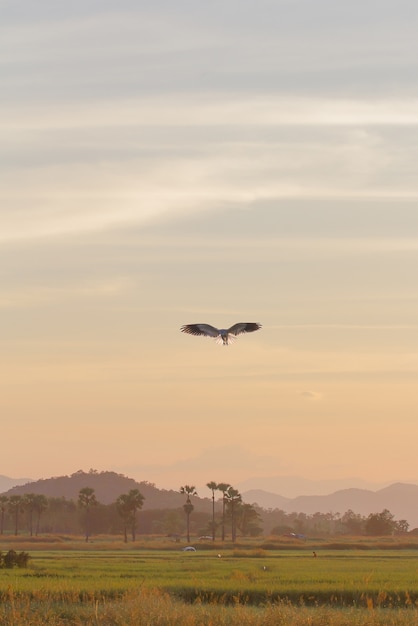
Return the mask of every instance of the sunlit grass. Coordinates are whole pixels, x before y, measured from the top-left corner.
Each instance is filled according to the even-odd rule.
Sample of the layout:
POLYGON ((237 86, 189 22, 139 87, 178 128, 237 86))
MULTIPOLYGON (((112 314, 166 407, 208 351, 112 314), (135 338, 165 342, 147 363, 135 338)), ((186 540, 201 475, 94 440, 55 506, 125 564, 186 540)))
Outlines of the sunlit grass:
POLYGON ((313 558, 312 549, 288 546, 283 550, 264 549, 249 543, 240 548, 229 545, 222 548, 209 546, 192 553, 181 552, 181 546, 163 539, 134 546, 106 539, 90 544, 62 538, 61 543, 41 541, 28 546, 23 542, 15 542, 14 550, 26 549, 31 555, 28 568, 0 569, 0 625, 93 624, 100 626, 137 624, 151 625, 229 626, 248 625, 337 626, 354 625, 363 626, 418 625, 418 553, 415 549, 399 550, 385 545, 379 549, 351 549, 339 550, 317 547, 318 558, 313 558))
POLYGON ((418 554, 414 551, 344 551, 338 552, 322 551, 317 559, 305 551, 270 552, 263 555, 240 554, 235 550, 224 550, 219 558, 217 551, 186 553, 179 551, 127 551, 101 550, 39 551, 33 552, 28 569, 0 570, 0 597, 6 589, 11 589, 17 594, 31 594, 46 590, 57 597, 73 592, 80 597, 101 597, 116 598, 127 592, 141 588, 159 588, 188 601, 210 601, 221 598, 224 603, 233 602, 238 598, 244 603, 260 604, 279 599, 308 604, 367 605, 368 598, 372 598, 374 604, 385 606, 401 606, 418 601, 418 554))
POLYGON ((31 597, 15 597, 11 591, 8 598, 0 604, 0 624, 11 626, 62 626, 66 625, 89 626, 276 626, 418 626, 418 611, 406 609, 395 610, 374 608, 370 609, 317 607, 312 608, 301 605, 296 607, 284 602, 269 605, 259 608, 237 604, 229 606, 214 602, 206 604, 198 602, 192 605, 188 605, 170 597, 168 593, 155 589, 143 589, 126 593, 115 601, 104 598, 87 598, 81 602, 72 595, 64 596, 59 600, 53 598, 48 594, 35 594, 31 597))

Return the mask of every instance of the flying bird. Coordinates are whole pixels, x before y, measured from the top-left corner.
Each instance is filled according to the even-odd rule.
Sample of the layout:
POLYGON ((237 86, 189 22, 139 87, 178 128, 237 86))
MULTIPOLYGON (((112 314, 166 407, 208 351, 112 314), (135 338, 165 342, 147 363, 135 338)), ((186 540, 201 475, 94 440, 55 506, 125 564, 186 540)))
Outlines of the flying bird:
POLYGON ((215 338, 218 343, 223 343, 223 345, 231 344, 237 335, 244 333, 252 332, 260 329, 262 324, 251 322, 246 323, 237 323, 227 329, 219 329, 208 324, 189 324, 183 325, 180 329, 182 332, 193 335, 201 335, 215 338))

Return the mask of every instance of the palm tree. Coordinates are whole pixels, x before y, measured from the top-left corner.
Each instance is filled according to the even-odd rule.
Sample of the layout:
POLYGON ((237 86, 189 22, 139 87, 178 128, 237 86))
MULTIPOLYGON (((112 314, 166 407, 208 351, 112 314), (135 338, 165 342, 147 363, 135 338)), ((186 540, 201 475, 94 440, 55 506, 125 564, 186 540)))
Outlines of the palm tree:
POLYGON ((222 541, 226 540, 225 539, 225 517, 226 493, 229 487, 230 487, 229 483, 220 483, 217 485, 217 489, 222 492, 222 541))
POLYGON ((0 534, 3 535, 4 529, 4 518, 7 506, 7 504, 9 500, 8 496, 4 495, 0 495, 0 534))
POLYGON ((37 516, 36 521, 35 535, 38 536, 39 531, 40 527, 40 519, 43 512, 47 509, 48 505, 48 500, 46 496, 42 494, 36 494, 34 502, 34 510, 37 516))
POLYGON ((33 536, 33 519, 34 507, 35 497, 36 497, 34 493, 27 493, 23 495, 24 503, 24 504, 28 512, 28 516, 30 536, 33 536))
POLYGON ((206 484, 206 485, 212 492, 212 540, 215 541, 215 492, 218 488, 218 484, 216 482, 212 481, 206 484))
POLYGON ((85 541, 88 542, 90 534, 90 510, 92 506, 96 506, 98 503, 93 488, 85 487, 79 491, 78 503, 81 508, 85 509, 85 541))
POLYGON ((30 536, 33 536, 33 517, 35 512, 37 515, 37 521, 35 534, 37 535, 39 531, 39 527, 40 517, 41 513, 46 509, 47 505, 47 498, 43 494, 25 493, 23 499, 24 497, 24 504, 27 508, 29 525, 30 536))
POLYGON ((129 502, 129 498, 128 494, 121 494, 116 501, 116 505, 118 512, 122 518, 124 523, 124 542, 127 543, 128 539, 127 533, 127 529, 129 524, 130 518, 129 502))
POLYGON ((193 504, 191 503, 190 496, 193 495, 197 495, 197 492, 195 486, 184 485, 180 487, 180 494, 187 494, 186 502, 183 506, 186 515, 187 525, 187 542, 190 543, 190 516, 194 508, 193 504))
POLYGON ((23 511, 24 505, 24 498, 20 495, 14 494, 9 497, 9 502, 8 506, 10 512, 14 518, 15 526, 15 530, 14 535, 18 535, 19 518, 19 514, 23 511))
POLYGON ((239 491, 230 486, 226 492, 225 495, 231 517, 231 532, 232 542, 234 543, 236 539, 236 505, 242 501, 242 497, 239 491))
POLYGON ((138 489, 131 489, 128 494, 123 494, 119 496, 116 502, 117 508, 124 521, 124 541, 127 542, 127 528, 129 524, 131 528, 132 541, 136 541, 136 514, 138 510, 142 508, 145 499, 138 489))

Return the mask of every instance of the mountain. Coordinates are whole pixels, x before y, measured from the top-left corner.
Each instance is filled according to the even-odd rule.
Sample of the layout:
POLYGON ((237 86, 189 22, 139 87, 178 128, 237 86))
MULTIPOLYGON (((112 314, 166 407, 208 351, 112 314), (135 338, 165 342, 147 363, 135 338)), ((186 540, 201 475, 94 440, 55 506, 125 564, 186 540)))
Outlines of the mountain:
POLYGON ((418 484, 395 483, 376 491, 355 488, 339 490, 327 495, 316 495, 301 496, 294 498, 287 498, 261 490, 250 490, 242 494, 243 500, 250 503, 256 503, 263 508, 279 508, 287 513, 294 512, 302 512, 308 514, 312 514, 316 512, 325 513, 330 512, 343 514, 350 509, 355 513, 366 516, 372 513, 380 513, 386 508, 394 515, 397 520, 403 519, 407 520, 411 528, 418 527, 418 484))
POLYGON ((278 508, 288 512, 288 508, 293 499, 260 489, 252 489, 242 493, 242 498, 245 502, 253 504, 256 503, 262 508, 266 509, 270 509, 278 508))
POLYGON ((28 484, 32 480, 28 478, 12 478, 4 475, 0 475, 0 494, 8 490, 17 485, 28 484))
POLYGON ((276 476, 254 477, 238 483, 236 487, 241 493, 254 490, 262 490, 289 498, 293 498, 300 495, 326 495, 339 490, 349 488, 357 488, 375 491, 384 487, 390 484, 390 482, 380 483, 376 483, 355 477, 340 479, 334 479, 316 480, 304 478, 299 476, 288 475, 276 476))
MULTIPOLYGON (((7 496, 14 494, 22 495, 26 493, 42 494, 48 497, 64 497, 68 499, 77 500, 79 491, 86 487, 93 488, 98 501, 103 504, 113 503, 122 493, 127 493, 132 489, 138 489, 145 498, 143 510, 152 509, 175 508, 183 506, 185 502, 185 496, 173 490, 160 490, 151 483, 145 481, 138 482, 121 474, 109 471, 99 472, 92 470, 85 472, 80 470, 68 476, 64 476, 42 479, 14 487, 5 492, 7 496)), ((207 499, 192 498, 196 511, 211 511, 211 501, 207 499)))

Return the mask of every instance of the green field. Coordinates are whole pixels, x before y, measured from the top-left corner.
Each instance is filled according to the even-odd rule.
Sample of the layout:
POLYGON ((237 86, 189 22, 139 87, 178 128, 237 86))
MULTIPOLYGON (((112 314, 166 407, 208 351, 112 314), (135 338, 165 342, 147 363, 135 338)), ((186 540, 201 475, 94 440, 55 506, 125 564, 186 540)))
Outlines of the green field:
POLYGON ((160 625, 183 624, 239 625, 284 624, 321 626, 327 624, 338 626, 345 624, 418 624, 418 551, 413 549, 317 550, 318 557, 314 558, 310 549, 263 550, 259 548, 233 549, 203 549, 188 553, 173 545, 166 549, 149 545, 132 548, 113 543, 83 547, 82 543, 71 543, 65 548, 45 549, 44 543, 28 550, 31 556, 28 568, 0 569, 0 624, 95 624, 100 625, 139 624, 160 625))

